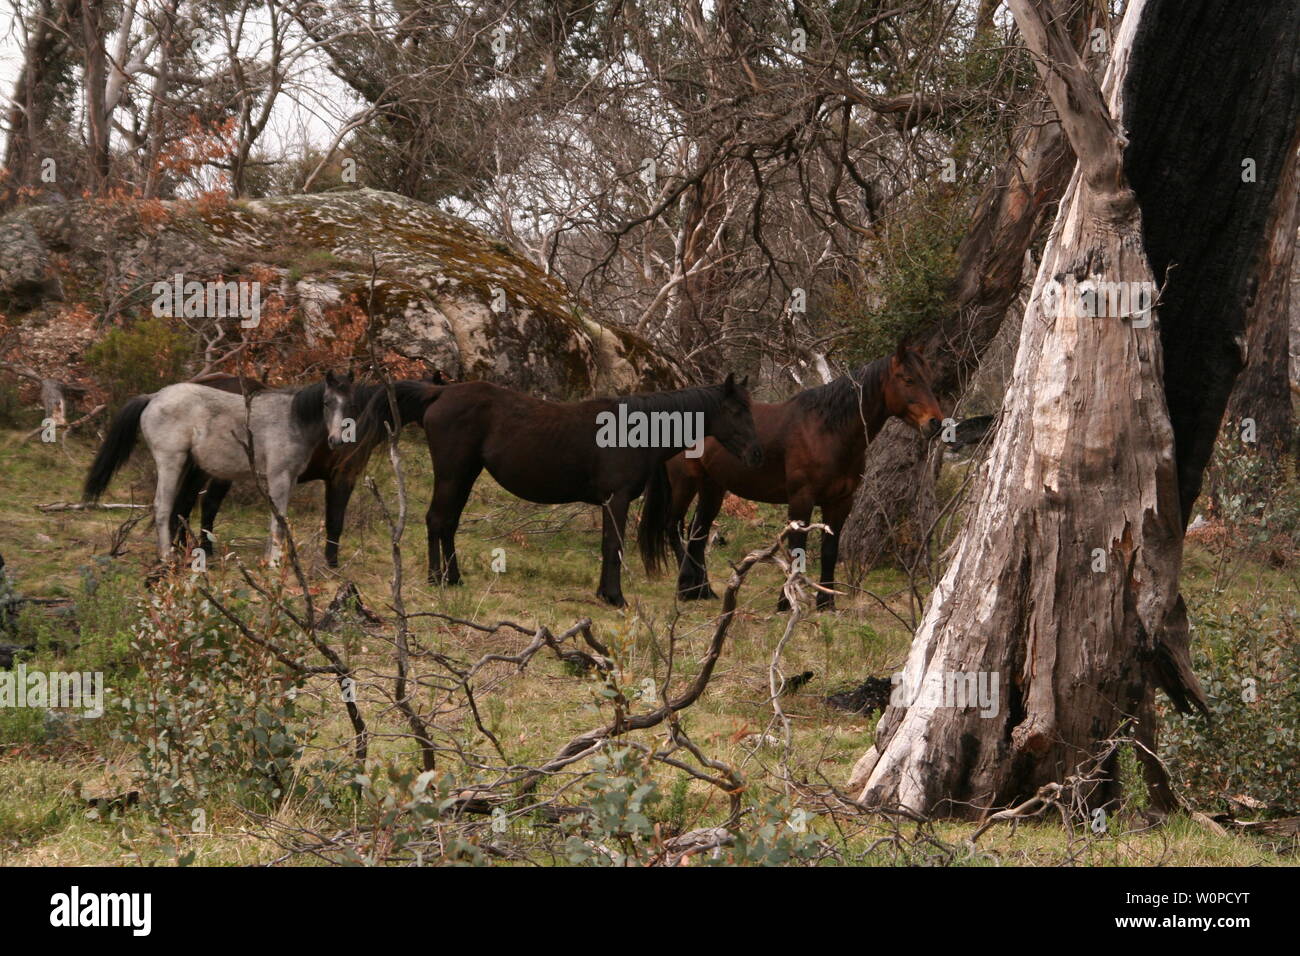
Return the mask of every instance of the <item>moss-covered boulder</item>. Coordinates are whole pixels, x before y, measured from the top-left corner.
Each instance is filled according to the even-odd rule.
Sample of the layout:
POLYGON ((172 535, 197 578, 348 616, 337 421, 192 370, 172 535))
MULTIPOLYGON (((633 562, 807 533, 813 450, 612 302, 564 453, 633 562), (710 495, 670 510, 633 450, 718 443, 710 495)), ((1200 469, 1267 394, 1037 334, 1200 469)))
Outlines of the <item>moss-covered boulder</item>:
POLYGON ((558 282, 504 243, 428 205, 392 193, 362 190, 227 202, 76 202, 27 207, 0 221, 0 233, 23 241, 0 245, 0 298, 15 311, 36 311, 24 321, 39 322, 39 312, 70 303, 85 303, 94 313, 127 320, 149 308, 153 284, 182 274, 186 281, 271 275, 287 306, 299 313, 293 329, 308 343, 331 336, 332 307, 349 301, 369 312, 375 345, 408 358, 421 359, 456 378, 481 378, 555 397, 677 385, 677 373, 640 338, 602 321, 558 282), (34 241, 43 246, 47 264, 44 274, 33 266, 34 241))

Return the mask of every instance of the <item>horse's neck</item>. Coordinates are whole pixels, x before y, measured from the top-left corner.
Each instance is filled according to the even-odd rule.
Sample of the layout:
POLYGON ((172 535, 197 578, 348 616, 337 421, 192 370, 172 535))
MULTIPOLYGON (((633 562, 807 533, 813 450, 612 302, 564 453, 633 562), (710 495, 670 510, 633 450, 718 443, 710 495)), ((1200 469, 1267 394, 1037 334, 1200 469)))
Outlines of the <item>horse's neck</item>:
POLYGON ((305 444, 312 448, 326 436, 326 429, 323 417, 304 422, 294 415, 292 405, 293 393, 260 393, 252 397, 251 402, 256 403, 263 400, 283 403, 278 405, 267 404, 268 416, 272 421, 279 421, 289 426, 290 430, 301 436, 305 444))
POLYGON ((881 376, 866 376, 866 380, 862 382, 860 389, 858 422, 866 432, 862 439, 864 447, 873 440, 883 427, 889 416, 884 400, 881 376))

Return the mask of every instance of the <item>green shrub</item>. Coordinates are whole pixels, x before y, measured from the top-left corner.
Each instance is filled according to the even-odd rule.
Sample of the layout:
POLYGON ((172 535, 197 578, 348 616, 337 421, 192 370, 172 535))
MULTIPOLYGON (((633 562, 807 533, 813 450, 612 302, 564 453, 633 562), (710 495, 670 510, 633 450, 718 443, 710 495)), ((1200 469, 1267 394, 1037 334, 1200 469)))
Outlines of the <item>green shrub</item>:
POLYGON ((34 427, 37 423, 38 417, 24 405, 20 398, 18 383, 7 379, 0 380, 0 427, 9 428, 34 427))
POLYGON ((901 338, 940 320, 950 307, 957 264, 957 248, 967 220, 965 209, 968 187, 964 183, 946 192, 939 190, 892 215, 882 229, 880 237, 865 248, 858 276, 834 287, 830 312, 837 325, 847 326, 850 331, 847 357, 854 361, 865 361, 890 353, 901 338))
POLYGON ((629 748, 609 752, 592 760, 593 774, 582 783, 587 799, 587 811, 581 816, 586 836, 570 836, 566 849, 569 862, 581 865, 624 865, 641 861, 650 855, 654 826, 648 811, 661 797, 657 783, 651 777, 646 759, 629 748))
MULTIPOLYGON (((270 650, 246 640, 222 613, 203 596, 188 575, 160 582, 143 602, 131 643, 140 673, 130 697, 108 711, 113 715, 115 736, 134 750, 140 767, 137 783, 144 801, 160 817, 189 822, 216 798, 229 798, 262 811, 274 809, 289 793, 291 772, 311 731, 294 701, 305 679, 279 662, 270 650)), ((293 651, 300 649, 301 640, 275 605, 251 603, 247 591, 232 592, 222 602, 245 620, 261 638, 293 651)))
POLYGON ((151 317, 137 321, 128 327, 115 328, 85 353, 85 363, 95 378, 109 393, 111 406, 119 406, 134 395, 154 392, 164 386, 185 379, 188 362, 193 352, 193 340, 189 332, 178 323, 162 318, 151 317))
POLYGON ((1277 609, 1258 604, 1222 611, 1207 601, 1194 601, 1191 611, 1196 628, 1192 661, 1210 699, 1211 724, 1199 715, 1170 714, 1162 735, 1161 751, 1180 790, 1200 809, 1211 812, 1229 809, 1229 798, 1245 797, 1281 812, 1300 812, 1300 763, 1292 758, 1300 745, 1300 657, 1295 640, 1297 613, 1294 607, 1286 609, 1282 629, 1269 618, 1277 609))

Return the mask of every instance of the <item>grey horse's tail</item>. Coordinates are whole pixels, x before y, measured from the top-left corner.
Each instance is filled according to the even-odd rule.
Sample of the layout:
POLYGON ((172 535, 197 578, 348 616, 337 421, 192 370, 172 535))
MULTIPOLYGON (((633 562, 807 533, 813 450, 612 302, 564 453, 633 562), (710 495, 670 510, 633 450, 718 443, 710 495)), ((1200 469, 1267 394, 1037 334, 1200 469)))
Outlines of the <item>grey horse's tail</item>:
POLYGON ((141 416, 154 395, 148 394, 134 397, 127 402, 114 418, 87 475, 83 490, 83 500, 89 502, 98 500, 106 490, 114 474, 129 457, 134 447, 138 435, 141 416))

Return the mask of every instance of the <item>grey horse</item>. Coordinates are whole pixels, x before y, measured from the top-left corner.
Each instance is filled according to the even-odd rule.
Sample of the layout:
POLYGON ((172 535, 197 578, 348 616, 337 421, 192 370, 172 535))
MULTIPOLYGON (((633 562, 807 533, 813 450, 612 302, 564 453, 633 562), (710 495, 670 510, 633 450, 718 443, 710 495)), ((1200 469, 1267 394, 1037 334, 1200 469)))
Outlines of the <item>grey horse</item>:
MULTIPOLYGON (((262 391, 247 397, 192 383, 180 383, 129 400, 115 417, 89 471, 84 486, 84 500, 93 501, 103 495, 113 475, 130 456, 138 434, 142 432, 155 461, 157 476, 154 505, 159 558, 167 562, 172 554, 173 513, 177 492, 188 469, 196 468, 212 478, 231 481, 255 477, 247 449, 251 441, 256 476, 265 478, 268 494, 280 514, 286 514, 291 490, 322 439, 333 449, 356 438, 354 386, 350 372, 345 378, 328 372, 323 381, 304 387, 262 391)), ((278 564, 282 549, 280 528, 273 514, 266 557, 271 565, 278 564)))

